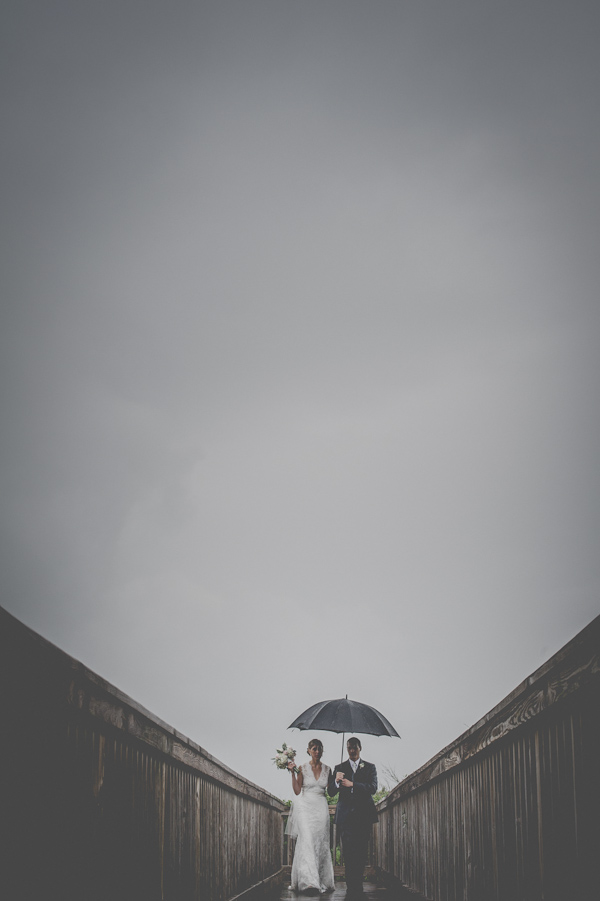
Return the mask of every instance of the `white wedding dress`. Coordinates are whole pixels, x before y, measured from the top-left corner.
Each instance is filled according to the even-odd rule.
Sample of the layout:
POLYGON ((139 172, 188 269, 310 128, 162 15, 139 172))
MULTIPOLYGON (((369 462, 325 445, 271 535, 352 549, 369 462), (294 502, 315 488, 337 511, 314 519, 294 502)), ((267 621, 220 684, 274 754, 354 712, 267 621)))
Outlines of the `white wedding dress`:
POLYGON ((323 763, 320 776, 316 781, 310 762, 302 765, 303 782, 301 793, 295 796, 286 828, 288 835, 297 836, 291 874, 291 890, 299 892, 317 890, 321 893, 332 891, 334 887, 334 873, 330 849, 330 820, 326 792, 330 768, 323 763))

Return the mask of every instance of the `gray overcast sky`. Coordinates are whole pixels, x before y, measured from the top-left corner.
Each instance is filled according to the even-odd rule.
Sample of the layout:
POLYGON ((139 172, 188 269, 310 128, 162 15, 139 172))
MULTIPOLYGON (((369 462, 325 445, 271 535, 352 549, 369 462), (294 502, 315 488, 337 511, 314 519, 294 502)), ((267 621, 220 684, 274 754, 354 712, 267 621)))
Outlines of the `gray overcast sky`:
MULTIPOLYGON (((303 752, 307 735, 285 731, 292 718, 318 700, 348 695, 383 710, 403 738, 365 740, 365 757, 403 777, 469 727, 600 612, 599 515, 599 179, 598 5, 591 2, 357 0, 136 0, 4 0, 3 9, 2 520, 2 605, 249 779, 286 798, 289 781, 269 761, 284 739, 303 752)), ((324 733, 326 761, 335 762, 341 739, 324 733)))

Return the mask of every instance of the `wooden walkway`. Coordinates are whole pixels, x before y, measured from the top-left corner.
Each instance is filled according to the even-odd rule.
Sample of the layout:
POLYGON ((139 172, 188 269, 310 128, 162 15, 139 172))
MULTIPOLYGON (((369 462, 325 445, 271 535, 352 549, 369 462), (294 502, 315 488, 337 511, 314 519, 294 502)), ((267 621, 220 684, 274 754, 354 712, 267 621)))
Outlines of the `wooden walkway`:
MULTIPOLYGON (((369 883, 365 883, 364 888, 365 897, 363 901, 392 901, 392 894, 385 888, 369 883)), ((293 892, 289 885, 284 886, 279 897, 281 901, 310 901, 316 897, 308 894, 293 892)), ((346 894, 346 886, 345 882, 336 882, 334 891, 333 892, 318 896, 323 901, 344 901, 346 894)))
MULTIPOLYGON (((285 880, 278 894, 274 894, 274 900, 279 897, 279 901, 316 901, 317 896, 322 901, 345 901, 347 888, 346 884, 343 880, 343 867, 336 867, 336 879, 334 891, 323 895, 316 896, 305 893, 297 893, 291 890, 289 878, 285 880)), ((363 901, 419 901, 425 897, 402 888, 389 889, 374 882, 365 881, 363 885, 364 893, 363 901)))

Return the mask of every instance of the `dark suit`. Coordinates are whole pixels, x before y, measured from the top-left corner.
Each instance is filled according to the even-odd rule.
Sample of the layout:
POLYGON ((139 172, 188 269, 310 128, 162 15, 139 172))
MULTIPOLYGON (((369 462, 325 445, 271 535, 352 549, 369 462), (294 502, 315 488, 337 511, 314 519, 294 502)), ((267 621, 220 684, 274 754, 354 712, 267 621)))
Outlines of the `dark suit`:
POLYGON ((377 790, 377 775, 375 765, 361 759, 355 774, 349 759, 333 768, 328 785, 329 796, 334 796, 339 792, 339 797, 335 815, 335 822, 339 829, 343 846, 347 889, 350 894, 358 894, 362 892, 363 875, 366 862, 367 848, 372 824, 377 821, 378 817, 372 797, 377 790), (342 786, 336 787, 334 774, 341 770, 353 784, 352 789, 342 786))

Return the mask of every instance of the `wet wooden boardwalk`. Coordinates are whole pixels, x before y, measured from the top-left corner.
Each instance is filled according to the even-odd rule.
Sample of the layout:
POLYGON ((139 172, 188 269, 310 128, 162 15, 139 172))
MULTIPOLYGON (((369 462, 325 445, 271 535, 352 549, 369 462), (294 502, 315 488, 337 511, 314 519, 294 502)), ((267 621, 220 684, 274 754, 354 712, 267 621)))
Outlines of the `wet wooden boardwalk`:
MULTIPOLYGON (((383 887, 369 883, 365 883, 364 888, 364 901, 392 901, 392 893, 383 887)), ((289 883, 283 887, 280 896, 280 901, 310 901, 316 897, 307 893, 297 893, 291 890, 289 883)), ((346 897, 346 886, 345 882, 336 882, 334 891, 318 896, 323 901, 343 901, 346 897)))
MULTIPOLYGON (((373 882, 363 882, 363 901, 420 901, 423 896, 402 888, 389 889, 373 882)), ((284 881, 278 895, 279 901, 316 901, 317 897, 323 901, 345 901, 347 889, 346 883, 340 880, 336 872, 336 879, 334 891, 318 896, 302 893, 298 893, 291 890, 289 878, 284 881)))

